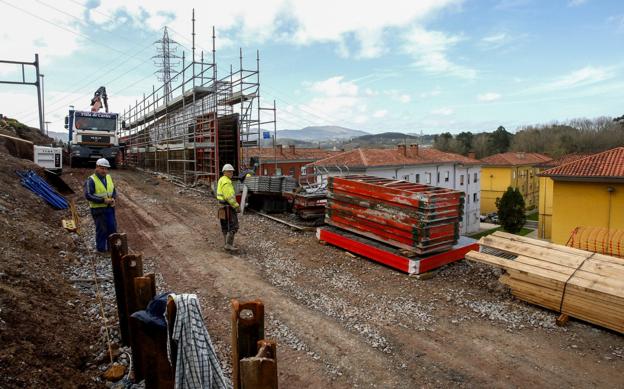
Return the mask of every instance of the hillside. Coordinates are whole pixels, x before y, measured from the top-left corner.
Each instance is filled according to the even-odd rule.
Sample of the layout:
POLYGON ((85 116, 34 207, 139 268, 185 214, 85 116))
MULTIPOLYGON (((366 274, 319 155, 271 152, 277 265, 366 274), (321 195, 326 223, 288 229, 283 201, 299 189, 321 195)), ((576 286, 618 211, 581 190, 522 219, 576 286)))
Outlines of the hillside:
POLYGON ((368 133, 363 131, 350 129, 338 126, 310 126, 296 130, 282 130, 277 132, 277 139, 286 138, 294 140, 316 141, 316 142, 325 140, 342 139, 346 139, 364 135, 368 135, 368 133))

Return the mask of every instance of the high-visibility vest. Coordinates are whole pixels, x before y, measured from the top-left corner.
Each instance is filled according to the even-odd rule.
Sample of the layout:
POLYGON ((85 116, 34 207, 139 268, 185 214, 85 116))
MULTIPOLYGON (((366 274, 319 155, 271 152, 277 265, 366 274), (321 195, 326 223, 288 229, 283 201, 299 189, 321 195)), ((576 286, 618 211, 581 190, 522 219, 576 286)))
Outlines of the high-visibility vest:
MULTIPOLYGON (((95 189, 95 193, 93 193, 94 196, 99 197, 103 199, 107 198, 112 198, 114 190, 114 184, 112 179, 110 175, 106 174, 106 187, 102 182, 99 177, 97 177, 95 173, 89 177, 94 183, 95 189)), ((90 201, 89 204, 91 208, 101 208, 108 207, 108 204, 104 203, 96 203, 90 201)))
POLYGON ((230 178, 224 175, 219 179, 217 186, 217 200, 222 204, 228 204, 234 208, 240 207, 236 200, 234 187, 230 178))

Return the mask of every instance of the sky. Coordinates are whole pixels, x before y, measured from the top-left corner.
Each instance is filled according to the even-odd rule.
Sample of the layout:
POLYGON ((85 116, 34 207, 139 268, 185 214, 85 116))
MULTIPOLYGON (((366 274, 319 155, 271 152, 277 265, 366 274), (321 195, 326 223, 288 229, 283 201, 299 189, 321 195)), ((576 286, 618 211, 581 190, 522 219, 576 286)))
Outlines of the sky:
MULTIPOLYGON (((44 79, 46 116, 50 131, 63 132, 63 120, 69 105, 86 111, 95 90, 103 84, 108 90, 110 111, 122 111, 159 83, 155 75, 156 40, 161 38, 166 25, 172 38, 180 43, 177 53, 191 56, 191 12, 195 8, 197 53, 212 50, 212 26, 216 29, 217 68, 229 69, 230 64, 238 65, 241 48, 246 68, 256 68, 256 49, 260 52, 261 106, 277 106, 278 129, 294 129, 318 125, 336 125, 375 133, 391 131, 432 134, 447 131, 490 131, 501 125, 512 131, 524 125, 562 121, 580 117, 619 116, 624 113, 624 0, 387 0, 379 2, 317 0, 313 1, 283 0, 221 2, 176 0, 133 1, 129 0, 0 0, 0 60, 32 61, 38 52, 44 79)), ((0 113, 38 127, 36 87, 0 84, 0 113)), ((0 64, 0 80, 21 80, 21 67, 0 64)), ((26 67, 26 78, 31 82, 35 77, 32 67, 26 67)))

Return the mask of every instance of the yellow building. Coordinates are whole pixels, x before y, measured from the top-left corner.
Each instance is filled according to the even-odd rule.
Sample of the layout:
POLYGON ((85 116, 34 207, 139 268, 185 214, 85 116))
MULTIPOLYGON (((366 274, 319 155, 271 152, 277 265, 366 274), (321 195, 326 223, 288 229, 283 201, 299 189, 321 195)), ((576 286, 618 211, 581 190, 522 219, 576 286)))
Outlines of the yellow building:
POLYGON ((578 227, 596 227, 608 230, 615 229, 624 229, 624 147, 620 147, 582 158, 545 171, 540 176, 552 179, 552 230, 551 241, 558 244, 566 244, 574 230, 578 227))
MULTIPOLYGON (((551 240, 552 220, 553 187, 554 182, 551 178, 539 175, 539 197, 538 214, 539 218, 538 225, 538 238, 551 240)), ((545 170, 550 169, 565 164, 569 163, 588 156, 590 154, 570 154, 557 159, 537 165, 538 169, 545 170)))
POLYGON ((531 209, 536 208, 538 204, 539 194, 539 180, 537 174, 543 170, 537 166, 552 159, 539 153, 507 152, 493 155, 482 159, 481 182, 481 214, 486 214, 497 211, 496 204, 496 199, 501 197, 508 187, 518 188, 524 199, 526 208, 531 209))

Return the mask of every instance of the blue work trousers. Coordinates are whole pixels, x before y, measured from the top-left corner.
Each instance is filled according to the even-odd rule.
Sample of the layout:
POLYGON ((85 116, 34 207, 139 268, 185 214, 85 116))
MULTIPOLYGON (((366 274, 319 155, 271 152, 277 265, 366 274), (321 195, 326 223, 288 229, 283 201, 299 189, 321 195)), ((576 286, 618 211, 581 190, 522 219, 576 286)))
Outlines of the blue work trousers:
POLYGON ((107 207, 105 208, 91 208, 91 213, 93 217, 96 230, 96 246, 98 252, 108 252, 108 236, 117 232, 117 228, 115 216, 115 208, 111 207, 107 207))

